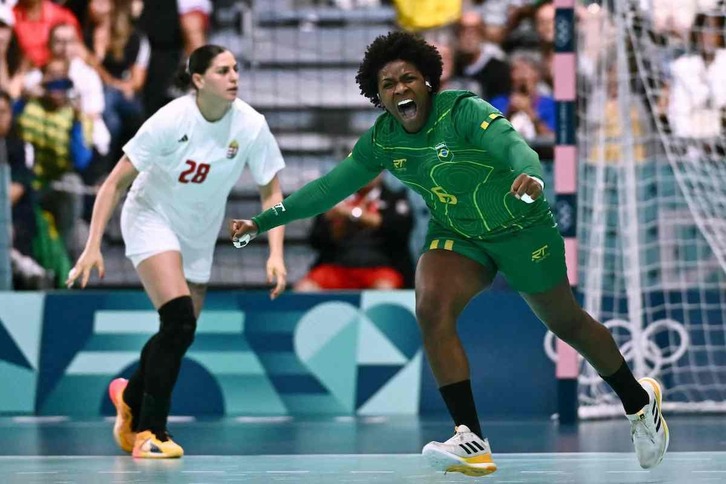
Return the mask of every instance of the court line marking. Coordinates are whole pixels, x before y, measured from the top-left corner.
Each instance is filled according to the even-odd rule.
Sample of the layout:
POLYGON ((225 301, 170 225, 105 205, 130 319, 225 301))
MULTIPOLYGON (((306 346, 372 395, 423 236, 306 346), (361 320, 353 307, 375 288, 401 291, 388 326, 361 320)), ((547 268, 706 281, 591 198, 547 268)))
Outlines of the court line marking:
POLYGON ((234 417, 234 421, 240 423, 284 423, 292 421, 294 419, 290 416, 272 416, 264 417, 244 416, 240 416, 235 418, 234 417))
MULTIPOLYGON (((633 461, 635 457, 633 452, 609 453, 581 452, 583 453, 505 453, 495 454, 498 460, 536 461, 548 458, 555 458, 567 460, 571 459, 582 462, 590 460, 605 461, 633 461)), ((196 460, 213 459, 233 460, 242 457, 269 458, 286 458, 343 459, 354 457, 361 460, 388 458, 399 458, 408 459, 421 458, 421 454, 367 454, 257 454, 244 456, 232 455, 186 455, 184 460, 188 458, 196 460)), ((79 460, 86 459, 91 460, 116 458, 122 456, 108 454, 110 455, 0 455, 0 460, 79 460)), ((689 452, 669 453, 667 458, 669 462, 678 461, 712 461, 716 458, 721 459, 726 455, 725 451, 703 451, 701 452, 689 452)))
POLYGON ((168 422, 183 423, 192 422, 196 422, 196 417, 193 416, 173 415, 167 417, 168 422))
POLYGON ((17 416, 12 418, 13 423, 25 423, 29 424, 42 423, 56 423, 68 421, 70 420, 68 416, 17 416))

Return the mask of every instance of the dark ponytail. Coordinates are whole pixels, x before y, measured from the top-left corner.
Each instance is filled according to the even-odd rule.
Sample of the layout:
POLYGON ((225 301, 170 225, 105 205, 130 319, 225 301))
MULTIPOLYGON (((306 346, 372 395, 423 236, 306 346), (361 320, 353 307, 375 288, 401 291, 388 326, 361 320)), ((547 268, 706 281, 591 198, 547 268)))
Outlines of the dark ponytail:
POLYGON ((212 44, 207 44, 194 50, 185 64, 180 67, 177 73, 175 84, 179 89, 186 90, 192 88, 196 89, 192 82, 192 73, 204 74, 211 64, 214 58, 220 54, 228 50, 223 47, 212 44))

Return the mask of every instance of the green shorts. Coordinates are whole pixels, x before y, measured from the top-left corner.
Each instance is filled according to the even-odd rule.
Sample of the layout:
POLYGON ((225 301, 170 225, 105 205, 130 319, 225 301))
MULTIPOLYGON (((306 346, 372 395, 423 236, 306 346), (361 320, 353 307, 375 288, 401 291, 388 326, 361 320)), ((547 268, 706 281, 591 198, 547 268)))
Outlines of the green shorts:
POLYGON ((512 288, 522 293, 538 293, 547 291, 562 281, 567 273, 565 258, 564 241, 553 220, 549 220, 520 230, 516 232, 499 235, 486 240, 467 238, 431 220, 428 230, 423 252, 435 249, 450 250, 480 263, 491 269, 494 273, 501 271, 512 288))

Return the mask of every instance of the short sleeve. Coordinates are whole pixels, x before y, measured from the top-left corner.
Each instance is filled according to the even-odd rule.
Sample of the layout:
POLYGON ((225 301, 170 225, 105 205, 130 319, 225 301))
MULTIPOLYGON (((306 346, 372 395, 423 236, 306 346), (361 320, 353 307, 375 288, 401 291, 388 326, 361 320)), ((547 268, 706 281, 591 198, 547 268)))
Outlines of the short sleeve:
POLYGON ((248 154, 248 164, 254 180, 257 185, 262 186, 267 185, 272 179, 278 171, 284 168, 285 164, 277 142, 270 131, 267 123, 263 121, 262 126, 248 154))
POLYGON ((82 108, 84 112, 93 115, 100 114, 104 111, 105 105, 103 90, 103 85, 100 76, 91 68, 84 65, 80 72, 82 76, 84 86, 80 88, 82 92, 80 100, 82 108))
POLYGON ((371 171, 381 172, 384 168, 377 156, 374 140, 374 127, 371 127, 368 131, 363 134, 356 143, 350 155, 353 158, 359 163, 363 165, 371 171))
POLYGON ((484 100, 478 97, 467 97, 459 101, 454 108, 452 114, 454 125, 454 129, 469 142, 478 146, 481 138, 494 120, 503 117, 501 112, 493 106, 484 100))
POLYGON ((139 68, 148 69, 150 58, 150 50, 151 52, 150 44, 147 37, 141 34, 137 33, 138 37, 139 45, 138 51, 133 62, 134 65, 139 68))
POLYGON ((123 150, 134 166, 139 172, 147 170, 157 158, 164 156, 171 152, 173 147, 170 142, 177 141, 174 139, 173 126, 174 113, 168 109, 162 108, 145 122, 130 141, 124 145, 123 150))
POLYGON ((469 142, 477 146, 482 146, 482 140, 487 130, 493 121, 503 117, 502 113, 489 103, 478 97, 469 97, 460 100, 457 104, 452 114, 454 127, 457 132, 469 142))

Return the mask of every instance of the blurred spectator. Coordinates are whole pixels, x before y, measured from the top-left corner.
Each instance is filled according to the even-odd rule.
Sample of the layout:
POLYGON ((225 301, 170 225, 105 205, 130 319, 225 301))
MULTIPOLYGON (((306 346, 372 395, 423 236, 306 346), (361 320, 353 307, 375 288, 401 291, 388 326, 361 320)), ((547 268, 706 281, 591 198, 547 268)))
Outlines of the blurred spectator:
POLYGON ((65 8, 55 4, 49 0, 19 0, 13 10, 15 15, 15 30, 21 50, 34 66, 40 67, 46 64, 50 56, 48 45, 49 33, 53 26, 62 23, 72 24, 77 30, 79 26, 77 19, 71 12, 65 8))
MULTIPOLYGON (((499 36, 498 41, 507 52, 522 49, 534 49, 539 47, 539 40, 534 23, 534 16, 537 6, 543 0, 487 0, 483 5, 484 15, 488 23, 493 22, 501 15, 495 15, 491 20, 488 15, 490 8, 490 2, 497 4, 506 4, 505 11, 505 22, 499 36)), ((501 10, 501 6, 496 10, 501 10)))
MULTIPOLYGON (((576 12, 578 24, 577 66, 578 82, 590 82, 597 76, 596 68, 606 60, 602 57, 615 56, 615 42, 617 38, 615 27, 609 11, 596 3, 591 3, 585 8, 578 8, 576 12)), ((651 58, 656 56, 652 54, 651 58)))
POLYGON ((491 104, 502 112, 522 136, 527 139, 553 136, 555 127, 555 99, 549 95, 547 86, 541 81, 541 66, 533 55, 526 53, 515 53, 511 58, 511 91, 509 95, 499 96, 491 100, 491 104))
POLYGON ((0 138, 4 139, 11 175, 10 198, 12 210, 13 232, 13 247, 23 254, 28 256, 32 254, 32 242, 35 232, 33 205, 32 173, 26 163, 25 148, 24 143, 13 130, 12 106, 12 100, 7 92, 0 90, 0 138))
POLYGON ((694 138, 714 138, 724 133, 724 114, 726 110, 726 51, 724 42, 725 28, 724 12, 700 13, 696 16, 691 32, 690 41, 690 53, 682 56, 674 61, 671 68, 671 81, 668 104, 668 118, 672 131, 676 136, 694 138))
POLYGON ((28 61, 22 56, 16 36, 13 30, 15 19, 11 8, 4 4, 0 4, 0 87, 14 99, 18 97, 22 91, 23 73, 27 67, 28 61))
POLYGON ((555 27, 555 14, 556 10, 552 0, 544 0, 537 5, 534 15, 535 21, 535 27, 538 35, 541 58, 541 63, 543 67, 543 81, 551 88, 553 87, 554 71, 554 49, 555 27))
MULTIPOLYGON (((643 97, 634 93, 632 84, 627 86, 633 93, 630 97, 630 123, 626 125, 620 115, 622 108, 620 104, 617 63, 613 63, 608 69, 602 86, 595 86, 588 100, 587 114, 589 130, 585 141, 591 148, 588 154, 588 161, 610 163, 615 164, 622 163, 626 155, 625 151, 627 139, 632 141, 632 154, 635 162, 645 161, 647 153, 645 135, 651 131, 647 126, 649 116, 647 109, 643 104, 643 97), (631 136, 625 137, 625 129, 629 130, 631 136)), ((629 79, 630 84, 634 83, 629 79)))
POLYGON ((111 137, 111 159, 115 161, 120 156, 121 147, 140 126, 144 118, 140 94, 146 81, 150 52, 148 40, 134 26, 131 14, 131 3, 127 0, 90 0, 88 5, 89 15, 84 30, 84 41, 104 85, 104 102, 103 118, 111 137))
POLYGON ((206 43, 212 6, 210 0, 146 0, 139 21, 140 28, 148 37, 151 48, 151 57, 148 74, 148 79, 145 87, 143 100, 147 113, 152 114, 167 102, 181 94, 173 88, 175 75, 179 67, 194 49, 206 43))
POLYGON ((38 190, 40 206, 53 215, 56 226, 70 254, 75 256, 79 248, 76 243, 74 231, 82 215, 83 203, 83 183, 78 173, 86 169, 91 160, 92 154, 90 147, 92 124, 72 103, 69 95, 72 91, 72 82, 68 76, 69 66, 68 61, 59 58, 50 60, 43 69, 43 82, 44 96, 39 99, 31 99, 23 106, 18 122, 22 139, 31 144, 34 152, 33 168, 36 176, 35 185, 38 190))
MULTIPOLYGON (((79 99, 81 111, 93 121, 93 145, 102 156, 109 153, 110 135, 102 117, 105 103, 102 82, 97 72, 82 59, 82 50, 75 28, 70 24, 58 24, 51 29, 49 40, 49 47, 52 59, 64 59, 69 62, 69 75, 79 99)), ((30 96, 41 97, 43 93, 41 85, 43 75, 40 69, 34 69, 25 75, 25 89, 30 96)))
POLYGON ((453 34, 452 29, 453 25, 461 17, 463 0, 393 0, 396 13, 396 22, 405 31, 421 33, 428 42, 445 43, 451 42, 453 34))
POLYGON ((485 41, 485 25, 480 14, 475 11, 467 11, 462 16, 455 28, 456 36, 455 75, 476 80, 479 86, 478 93, 481 97, 488 100, 500 95, 504 95, 510 92, 510 70, 504 53, 495 43, 485 41))
POLYGON ((684 45, 688 43, 688 38, 697 12, 715 9, 721 0, 640 0, 640 9, 650 14, 654 32, 670 39, 669 43, 673 45, 681 44, 684 45))
POLYGON ((413 273, 408 244, 412 223, 411 213, 406 191, 393 191, 386 186, 379 175, 365 187, 324 214, 317 216, 310 238, 313 248, 320 253, 310 272, 294 286, 297 291, 313 291, 339 289, 392 289, 411 286, 413 273))
POLYGON ((4 141, 1 149, 5 150, 10 171, 11 179, 9 194, 10 194, 12 229, 12 246, 10 255, 14 289, 47 289, 53 287, 53 274, 47 271, 32 258, 33 251, 32 246, 36 231, 34 204, 34 194, 32 186, 33 175, 26 164, 25 145, 13 130, 12 110, 11 106, 12 100, 8 93, 0 90, 0 139, 4 141))
POLYGON ((504 42, 506 34, 506 29, 509 9, 511 0, 481 0, 473 3, 478 4, 483 3, 482 7, 476 7, 476 11, 480 13, 481 17, 486 20, 484 24, 484 37, 487 41, 501 46, 504 42))
POLYGON ((445 43, 430 42, 438 51, 442 59, 442 73, 440 81, 440 90, 469 90, 479 95, 480 89, 479 85, 475 80, 463 77, 454 75, 454 51, 450 45, 445 43))

